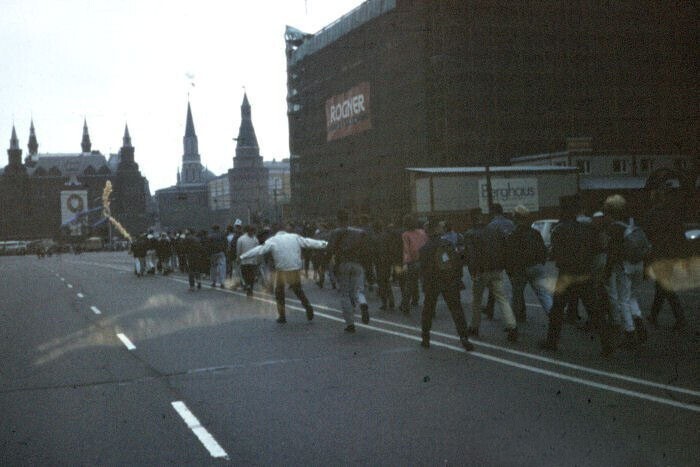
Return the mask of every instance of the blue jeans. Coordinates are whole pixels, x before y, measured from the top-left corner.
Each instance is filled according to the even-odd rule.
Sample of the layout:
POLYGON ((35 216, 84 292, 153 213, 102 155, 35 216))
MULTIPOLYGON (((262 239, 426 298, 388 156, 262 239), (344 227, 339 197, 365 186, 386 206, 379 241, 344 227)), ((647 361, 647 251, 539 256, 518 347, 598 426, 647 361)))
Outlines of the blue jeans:
POLYGON ((366 305, 367 303, 364 293, 365 272, 363 268, 360 264, 352 262, 346 262, 339 265, 337 277, 340 296, 341 294, 341 308, 346 325, 354 325, 354 309, 357 304, 366 305))
POLYGON ((522 271, 512 272, 510 275, 512 290, 512 308, 516 316, 526 316, 526 306, 524 298, 524 292, 525 286, 529 284, 535 293, 546 314, 549 314, 553 303, 553 295, 547 288, 545 282, 547 276, 544 266, 540 264, 536 264, 522 271))

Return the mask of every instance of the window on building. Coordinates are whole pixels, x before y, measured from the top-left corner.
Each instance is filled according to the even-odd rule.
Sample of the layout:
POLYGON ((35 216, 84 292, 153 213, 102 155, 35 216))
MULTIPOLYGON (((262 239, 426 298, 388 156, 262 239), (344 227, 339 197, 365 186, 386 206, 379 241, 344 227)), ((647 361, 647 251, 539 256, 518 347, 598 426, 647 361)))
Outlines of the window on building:
POLYGON ((590 174, 591 172, 590 160, 577 160, 577 166, 581 174, 590 174))
POLYGON ((613 173, 618 174, 624 174, 628 173, 628 161, 624 159, 616 159, 612 161, 612 165, 613 173))
POLYGON ((673 164, 675 169, 687 169, 688 167, 687 160, 683 159, 674 159, 673 164))
POLYGON ((649 172, 653 170, 653 160, 651 159, 645 158, 640 160, 639 168, 640 172, 649 172))

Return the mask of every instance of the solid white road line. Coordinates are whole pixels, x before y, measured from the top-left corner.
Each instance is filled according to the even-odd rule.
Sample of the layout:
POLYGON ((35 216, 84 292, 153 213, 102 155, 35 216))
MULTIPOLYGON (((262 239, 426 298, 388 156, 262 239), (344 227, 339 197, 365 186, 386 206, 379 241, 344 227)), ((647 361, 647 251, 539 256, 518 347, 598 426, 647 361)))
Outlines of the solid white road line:
MULTIPOLYGON (((560 379, 600 389, 692 411, 700 412, 700 405, 688 404, 635 391, 628 390, 613 386, 527 365, 478 352, 468 352, 472 355, 509 366, 560 379)), ((618 379, 642 385, 651 386, 696 396, 698 391, 672 386, 613 373, 606 372, 564 362, 497 346, 478 341, 470 341, 474 344, 512 353, 553 364, 612 378, 618 379)), ((356 326, 420 342, 420 337, 363 324, 356 323, 356 326)), ((431 345, 464 352, 463 348, 432 340, 431 345)), ((373 321, 414 330, 419 330, 417 328, 377 319, 373 321)), ((316 315, 335 321, 344 322, 341 318, 322 313, 316 312, 316 315)), ((272 304, 277 302, 255 295, 254 300, 272 304)), ((219 291, 243 297, 245 294, 223 289, 215 289, 219 291)), ((335 312, 341 311, 319 305, 313 305, 316 310, 320 308, 335 312)), ((302 307, 287 305, 287 309, 294 309, 300 311, 305 311, 302 307)), ((457 338, 448 334, 433 333, 444 337, 457 338)), ((187 283, 187 281, 175 278, 169 278, 176 282, 187 283)), ((94 264, 98 266, 105 266, 98 264, 94 264)))
POLYGON ((81 293, 77 293, 77 297, 80 298, 84 298, 84 295, 81 293))
POLYGON ((91 310, 92 310, 94 314, 99 315, 101 314, 101 311, 95 306, 91 306, 91 310))
POLYGON ((172 406, 181 417, 188 427, 193 432, 208 451, 213 458, 224 458, 228 459, 228 455, 225 451, 208 431, 202 426, 197 418, 187 407, 183 401, 176 401, 171 403, 172 406))
POLYGON ((134 344, 130 341, 128 337, 121 333, 120 332, 117 336, 127 348, 129 350, 135 350, 136 348, 134 344))

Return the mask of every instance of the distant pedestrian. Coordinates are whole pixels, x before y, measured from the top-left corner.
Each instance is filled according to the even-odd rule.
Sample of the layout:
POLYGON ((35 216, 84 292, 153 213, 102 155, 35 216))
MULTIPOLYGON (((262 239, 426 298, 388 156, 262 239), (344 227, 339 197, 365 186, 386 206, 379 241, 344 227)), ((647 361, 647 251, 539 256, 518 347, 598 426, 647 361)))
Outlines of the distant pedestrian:
POLYGON ((226 276, 226 237, 220 230, 219 225, 213 225, 208 240, 208 244, 211 261, 210 270, 210 278, 212 282, 211 287, 216 287, 218 283, 223 289, 226 276))
POLYGON ((402 289, 402 296, 400 308, 404 314, 410 314, 410 306, 419 306, 419 276, 420 272, 419 255, 420 248, 427 242, 428 238, 421 224, 412 215, 406 215, 403 222, 405 230, 402 235, 403 252, 402 289))
POLYGON ((259 259, 257 256, 252 258, 240 259, 240 256, 251 250, 259 245, 258 241, 255 235, 255 226, 249 225, 244 228, 245 233, 237 239, 236 250, 239 256, 241 279, 243 288, 246 292, 247 296, 252 297, 253 293, 253 289, 258 269, 259 259))

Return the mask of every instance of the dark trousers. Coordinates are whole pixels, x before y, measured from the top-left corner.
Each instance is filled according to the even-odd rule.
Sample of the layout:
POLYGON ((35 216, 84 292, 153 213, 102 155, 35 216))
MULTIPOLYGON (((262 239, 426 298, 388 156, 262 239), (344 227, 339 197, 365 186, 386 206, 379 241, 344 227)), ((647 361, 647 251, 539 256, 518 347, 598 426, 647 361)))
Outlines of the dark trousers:
POLYGON ((201 286, 201 273, 197 272, 189 271, 188 274, 189 286, 194 289, 195 283, 196 281, 197 285, 201 286))
POLYGON ((420 264, 417 262, 407 264, 407 269, 402 274, 401 288, 402 298, 400 306, 403 312, 408 312, 410 309, 410 304, 419 304, 419 284, 420 264))
POLYGON ((659 282, 655 282, 655 293, 650 312, 652 320, 656 320, 663 306, 664 301, 668 301, 677 324, 678 323, 684 323, 685 319, 680 300, 675 292, 664 287, 659 282))
POLYGON ((308 310, 311 306, 309 301, 302 289, 301 285, 300 270, 296 270, 292 271, 275 271, 275 296, 277 304, 278 313, 280 317, 285 317, 285 287, 289 286, 305 308, 308 310))
POLYGON ((442 289, 430 287, 424 290, 424 300, 421 318, 422 331, 424 335, 429 334, 432 324, 432 320, 435 312, 438 296, 442 294, 450 312, 458 334, 461 338, 467 338, 467 324, 460 298, 460 289, 457 287, 452 287, 448 285, 442 289))
POLYGON ((249 291, 252 291, 258 269, 258 265, 252 264, 254 265, 241 265, 240 268, 243 284, 244 288, 249 291))
POLYGON ((391 284, 392 265, 384 262, 378 262, 376 265, 376 273, 377 277, 378 293, 382 303, 385 308, 388 304, 390 308, 394 308, 395 304, 394 296, 391 284))
POLYGON ((613 344, 614 327, 610 311, 610 305, 607 298, 607 294, 602 284, 595 281, 588 275, 573 275, 560 272, 555 289, 552 308, 549 317, 547 340, 552 343, 558 343, 563 325, 565 307, 569 301, 571 294, 577 294, 589 314, 591 322, 600 335, 604 352, 608 352, 613 344))

